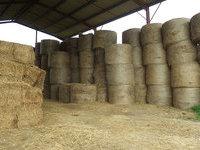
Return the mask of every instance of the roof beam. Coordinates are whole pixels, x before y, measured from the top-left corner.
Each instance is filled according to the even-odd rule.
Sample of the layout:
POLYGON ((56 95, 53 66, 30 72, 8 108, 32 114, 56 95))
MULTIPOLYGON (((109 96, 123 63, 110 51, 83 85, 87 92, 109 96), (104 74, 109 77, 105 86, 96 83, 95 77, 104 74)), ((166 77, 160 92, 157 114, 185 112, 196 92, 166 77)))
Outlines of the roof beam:
MULTIPOLYGON (((52 9, 52 10, 63 16, 63 17, 67 15, 67 14, 60 11, 55 8, 52 9)), ((37 4, 46 8, 50 8, 50 7, 42 3, 37 3, 37 4)), ((79 22, 79 20, 74 17, 70 15, 68 15, 68 17, 76 21, 77 22, 79 22)), ((84 22, 83 23, 84 25, 90 28, 91 26, 88 24, 84 22)))
POLYGON ((13 20, 14 18, 14 21, 18 20, 21 16, 29 10, 33 5, 34 4, 39 1, 37 0, 32 0, 28 2, 17 12, 18 13, 14 16, 13 20))
MULTIPOLYGON (((17 4, 21 4, 29 2, 29 0, 22 0, 20 1, 16 1, 13 3, 17 4)), ((0 5, 6 5, 11 3, 7 1, 6 1, 2 1, 1 0, 0 5)))
POLYGON ((58 7, 62 4, 66 2, 68 0, 60 0, 57 4, 51 7, 48 7, 47 11, 46 11, 40 16, 35 19, 34 22, 43 18, 49 14, 50 12, 58 7))
POLYGON ((1 12, 0 15, 0 17, 3 16, 3 15, 7 10, 13 3, 15 0, 11 0, 1 12))
POLYGON ((88 6, 89 5, 93 4, 96 0, 91 0, 81 6, 77 8, 71 12, 57 20, 54 20, 56 21, 52 23, 43 28, 44 29, 46 29, 54 25, 63 20, 67 18, 69 18, 69 16, 73 16, 74 13, 76 13, 82 9, 88 6))
POLYGON ((119 6, 122 5, 122 4, 127 2, 128 1, 130 0, 121 0, 120 2, 116 3, 116 4, 104 9, 101 9, 103 10, 97 13, 93 14, 86 18, 81 20, 80 21, 73 24, 69 26, 68 26, 63 30, 58 31, 57 33, 60 33, 71 28, 72 27, 87 21, 88 20, 92 19, 93 18, 98 16, 99 15, 111 10, 114 8, 119 6))

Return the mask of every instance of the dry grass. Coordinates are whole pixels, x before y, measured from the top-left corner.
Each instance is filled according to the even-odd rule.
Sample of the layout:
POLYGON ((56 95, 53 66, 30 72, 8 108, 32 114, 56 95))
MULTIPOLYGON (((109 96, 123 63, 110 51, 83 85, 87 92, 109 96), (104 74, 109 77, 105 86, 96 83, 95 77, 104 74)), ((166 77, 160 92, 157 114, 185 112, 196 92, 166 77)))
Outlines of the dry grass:
POLYGON ((44 120, 43 124, 37 127, 30 128, 0 131, 0 149, 11 149, 20 150, 24 149, 29 150, 35 149, 58 150, 70 149, 79 150, 107 149, 112 150, 137 149, 199 149, 200 145, 200 123, 193 121, 195 115, 191 112, 182 111, 171 108, 167 108, 150 105, 137 105, 130 107, 120 106, 116 106, 108 104, 99 103, 91 104, 61 104, 54 102, 45 102, 43 107, 44 111, 44 120))

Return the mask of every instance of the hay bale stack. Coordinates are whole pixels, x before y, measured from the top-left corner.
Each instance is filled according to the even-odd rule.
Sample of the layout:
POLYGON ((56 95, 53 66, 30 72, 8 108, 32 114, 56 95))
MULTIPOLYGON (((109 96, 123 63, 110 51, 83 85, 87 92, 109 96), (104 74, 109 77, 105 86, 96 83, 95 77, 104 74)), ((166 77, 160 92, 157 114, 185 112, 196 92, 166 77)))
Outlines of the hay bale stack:
POLYGON ((106 73, 106 78, 108 86, 108 99, 110 103, 115 104, 125 104, 123 105, 132 104, 134 101, 134 83, 135 85, 134 78, 134 68, 132 63, 133 61, 131 55, 132 57, 132 49, 131 45, 127 44, 114 44, 112 45, 106 49, 105 53, 106 73))
POLYGON ((44 81, 45 76, 45 72, 32 64, 34 64, 34 51, 32 47, 24 45, 14 43, 6 42, 0 42, 0 49, 1 57, 0 62, 1 66, 0 73, 0 105, 1 109, 0 120, 0 128, 13 128, 20 127, 31 126, 39 124, 42 120, 43 115, 41 107, 43 101, 43 97, 42 92, 44 81), (24 59, 22 55, 24 51, 24 59))
POLYGON ((61 84, 51 84, 50 89, 50 96, 52 100, 58 101, 59 99, 59 88, 61 84))
POLYGON ((71 84, 63 84, 59 86, 58 91, 58 96, 59 102, 68 103, 70 102, 70 88, 71 84))
POLYGON ((40 48, 40 42, 39 42, 35 44, 35 65, 39 67, 41 67, 41 61, 40 48))
POLYGON ((146 93, 145 76, 145 70, 143 65, 142 56, 142 50, 140 42, 140 35, 141 29, 137 28, 132 28, 134 29, 130 29, 123 32, 122 37, 122 42, 125 44, 130 44, 132 48, 132 57, 133 61, 134 73, 135 86, 134 91, 135 97, 135 101, 141 103, 146 103, 146 93))
POLYGON ((141 32, 141 43, 143 51, 143 63, 145 66, 146 74, 147 94, 147 101, 148 103, 153 104, 164 106, 171 106, 172 103, 172 99, 170 85, 170 73, 166 58, 166 52, 164 48, 163 47, 161 30, 162 24, 156 23, 152 23, 154 24, 149 24, 142 27, 141 32))
POLYGON ((200 46, 198 46, 200 45, 196 46, 197 50, 197 60, 200 65, 200 46))
POLYGON ((47 39, 45 39, 41 41, 40 48, 40 54, 43 55, 48 55, 48 54, 59 50, 59 41, 47 39))
POLYGON ((199 101, 199 98, 196 98, 196 102, 192 99, 190 94, 188 94, 191 88, 191 93, 193 88, 199 88, 200 86, 200 70, 199 65, 196 61, 197 57, 197 50, 195 46, 190 39, 190 32, 189 19, 183 18, 178 18, 169 21, 164 24, 162 29, 163 39, 164 44, 167 52, 167 57, 168 63, 171 67, 171 85, 173 89, 173 101, 174 107, 180 108, 183 109, 189 108, 197 104, 197 101, 199 101), (181 97, 180 92, 182 92, 182 96, 185 96, 183 97, 185 98, 181 97))
POLYGON ((70 89, 70 101, 73 103, 81 103, 94 102, 96 101, 97 93, 97 89, 96 85, 92 84, 80 84, 76 83, 78 84, 71 84, 70 89))
POLYGON ((112 31, 104 30, 100 30, 102 31, 96 31, 93 38, 93 43, 94 61, 94 75, 93 73, 94 79, 94 83, 97 84, 97 101, 103 102, 107 101, 107 88, 106 75, 105 58, 105 52, 106 48, 112 45, 117 43, 117 36, 116 32, 112 31))
POLYGON ((92 49, 92 46, 93 34, 88 34, 86 35, 81 35, 78 41, 79 58, 80 76, 80 82, 85 84, 89 84, 93 83, 93 79, 94 61, 94 57, 92 49))

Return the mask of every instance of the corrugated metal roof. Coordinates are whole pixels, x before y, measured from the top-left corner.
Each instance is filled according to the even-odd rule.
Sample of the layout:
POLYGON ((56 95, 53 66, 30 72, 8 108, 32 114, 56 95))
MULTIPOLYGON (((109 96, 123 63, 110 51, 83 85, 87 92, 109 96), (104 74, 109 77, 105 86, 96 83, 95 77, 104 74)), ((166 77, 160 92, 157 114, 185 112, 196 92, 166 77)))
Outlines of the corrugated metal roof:
POLYGON ((138 11, 143 9, 148 6, 151 6, 165 0, 0 0, 0 20, 12 20, 12 21, 52 35, 60 39, 64 39, 78 34, 85 31, 92 29, 127 15, 138 11))

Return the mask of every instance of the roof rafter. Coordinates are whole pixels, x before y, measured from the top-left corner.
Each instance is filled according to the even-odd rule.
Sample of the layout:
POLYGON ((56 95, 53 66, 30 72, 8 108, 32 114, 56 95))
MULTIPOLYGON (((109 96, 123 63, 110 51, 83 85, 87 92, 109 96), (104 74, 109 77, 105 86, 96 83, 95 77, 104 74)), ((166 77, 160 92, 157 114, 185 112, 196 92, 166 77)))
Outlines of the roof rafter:
POLYGON ((3 15, 6 11, 13 3, 15 0, 11 0, 1 12, 0 15, 0 17, 3 16, 3 15))
MULTIPOLYGON (((20 1, 16 1, 13 3, 17 4, 21 4, 29 2, 29 0, 22 0, 20 1)), ((1 0, 0 5, 6 5, 10 3, 11 2, 6 1, 2 1, 1 0)))

